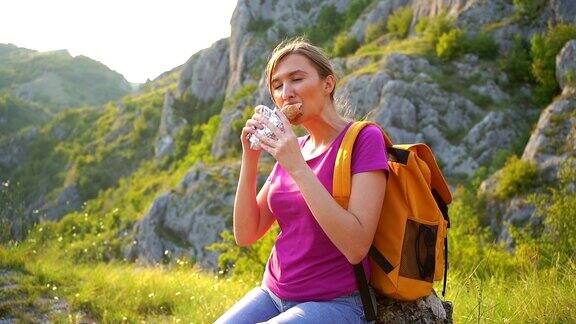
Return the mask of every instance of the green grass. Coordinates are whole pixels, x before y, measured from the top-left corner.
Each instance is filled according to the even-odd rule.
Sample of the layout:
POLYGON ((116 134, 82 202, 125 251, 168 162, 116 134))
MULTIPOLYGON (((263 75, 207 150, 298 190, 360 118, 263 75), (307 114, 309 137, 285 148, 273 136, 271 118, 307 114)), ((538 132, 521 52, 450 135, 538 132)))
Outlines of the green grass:
MULTIPOLYGON (((74 264, 65 257, 54 257, 60 252, 49 249, 35 252, 25 247, 0 248, 0 268, 12 268, 29 273, 18 277, 20 289, 30 296, 66 300, 71 307, 74 313, 81 311, 99 322, 117 322, 158 321, 206 323, 212 322, 246 292, 258 283, 239 280, 220 279, 216 276, 196 269, 185 262, 180 262, 171 268, 161 267, 142 267, 119 262, 112 263, 74 264)), ((22 301, 12 300, 12 309, 8 304, 3 311, 5 315, 18 316, 21 303, 30 304, 31 297, 22 301)))
POLYGON ((576 322, 576 314, 572 311, 573 301, 576 296, 576 268, 573 264, 570 268, 562 268, 556 267, 545 270, 535 270, 517 274, 510 273, 504 276, 494 276, 482 279, 474 274, 455 274, 449 278, 447 299, 453 302, 455 307, 453 317, 455 323, 479 322, 500 323, 515 323, 538 322, 547 323, 576 322))
MULTIPOLYGON (((32 305, 34 298, 65 299, 71 307, 73 315, 81 311, 99 322, 134 322, 147 321, 208 323, 213 321, 247 292, 258 283, 253 280, 244 280, 240 277, 222 278, 199 270, 182 261, 170 267, 141 267, 123 262, 84 264, 74 264, 59 252, 50 248, 42 251, 31 249, 25 245, 20 247, 0 248, 0 269, 14 269, 23 273, 20 277, 21 290, 29 296, 22 300, 15 299, 3 307, 4 314, 12 314, 24 305, 32 305)), ((576 320, 576 314, 571 311, 576 287, 575 265, 537 270, 528 268, 509 273, 485 276, 476 268, 468 273, 459 271, 458 264, 454 264, 455 269, 450 272, 446 299, 454 303, 453 320, 458 323, 477 322, 572 322, 576 320)))
POLYGON ((417 36, 406 39, 394 39, 384 45, 377 45, 372 42, 361 47, 356 51, 355 55, 360 56, 374 56, 381 58, 393 53, 399 53, 409 55, 420 55, 425 56, 433 53, 434 49, 430 41, 422 37, 417 36))

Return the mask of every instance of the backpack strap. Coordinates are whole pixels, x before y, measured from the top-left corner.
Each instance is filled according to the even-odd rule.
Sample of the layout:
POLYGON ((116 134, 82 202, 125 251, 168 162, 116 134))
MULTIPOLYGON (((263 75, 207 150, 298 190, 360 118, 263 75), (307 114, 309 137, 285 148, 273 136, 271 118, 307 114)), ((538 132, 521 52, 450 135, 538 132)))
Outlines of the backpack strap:
MULTIPOLYGON (((386 145, 392 147, 392 143, 389 137, 379 125, 375 123, 367 121, 356 122, 349 127, 339 148, 336 160, 333 181, 333 191, 332 195, 343 208, 347 209, 351 192, 351 169, 353 145, 358 135, 363 128, 369 125, 376 125, 381 129, 386 145)), ((377 307, 375 298, 370 292, 370 290, 362 262, 353 266, 354 272, 358 288, 363 305, 366 321, 372 321, 376 320, 377 307)), ((391 266, 388 261, 384 258, 385 263, 391 266)), ((372 245, 371 250, 375 249, 372 245)))
POLYGON ((384 137, 385 145, 388 147, 392 147, 392 142, 381 126, 376 123, 369 121, 358 121, 349 127, 339 148, 336 159, 333 181, 333 190, 332 195, 343 208, 347 209, 349 200, 351 193, 351 174, 352 152, 354 143, 361 130, 368 125, 375 125, 380 129, 384 137))

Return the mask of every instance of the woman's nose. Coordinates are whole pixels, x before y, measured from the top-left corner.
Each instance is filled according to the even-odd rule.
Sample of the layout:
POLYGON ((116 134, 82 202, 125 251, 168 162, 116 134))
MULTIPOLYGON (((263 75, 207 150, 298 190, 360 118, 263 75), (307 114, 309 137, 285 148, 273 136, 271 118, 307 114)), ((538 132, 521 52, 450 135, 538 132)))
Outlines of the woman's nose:
POLYGON ((294 94, 293 89, 289 83, 284 83, 283 87, 282 88, 282 99, 285 100, 291 98, 293 95, 294 94))

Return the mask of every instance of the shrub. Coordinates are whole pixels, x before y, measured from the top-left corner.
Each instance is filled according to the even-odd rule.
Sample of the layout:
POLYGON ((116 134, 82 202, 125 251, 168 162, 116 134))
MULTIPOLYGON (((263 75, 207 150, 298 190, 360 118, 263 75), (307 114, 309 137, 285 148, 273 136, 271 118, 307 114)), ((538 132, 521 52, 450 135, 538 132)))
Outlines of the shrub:
POLYGON ((576 159, 572 158, 564 162, 558 173, 559 185, 557 188, 553 188, 548 195, 544 195, 541 200, 537 204, 537 213, 541 216, 545 216, 544 222, 547 228, 544 232, 543 237, 544 241, 548 243, 552 254, 558 254, 563 261, 571 260, 572 262, 576 261, 576 230, 576 196, 574 190, 574 185, 576 182, 576 159))
POLYGON ((344 19, 342 14, 337 11, 335 6, 331 5, 323 6, 319 13, 318 20, 314 28, 307 28, 304 32, 308 37, 310 41, 314 44, 324 44, 328 42, 332 37, 340 31, 343 26, 344 19))
POLYGON ((312 43, 323 47, 328 54, 332 55, 335 35, 350 28, 354 24, 365 8, 371 4, 374 0, 352 0, 349 3, 345 11, 341 13, 337 11, 336 7, 333 5, 324 5, 320 10, 316 24, 307 28, 301 29, 297 29, 296 34, 298 35, 305 36, 312 43))
POLYGON ((415 28, 416 32, 420 33, 424 38, 435 46, 436 46, 441 35, 447 33, 454 28, 454 24, 453 19, 449 18, 444 12, 432 18, 422 18, 416 26, 415 28))
POLYGON ((274 22, 271 20, 265 19, 261 17, 257 17, 257 18, 250 20, 247 26, 247 31, 250 32, 258 33, 262 33, 266 32, 269 28, 273 26, 274 22))
POLYGON ((336 37, 334 45, 334 50, 333 52, 335 56, 340 57, 353 53, 358 49, 359 43, 354 36, 351 36, 346 33, 341 33, 336 37))
POLYGON ((541 219, 543 225, 531 225, 526 228, 520 229, 512 228, 512 233, 519 250, 532 250, 534 259, 539 262, 539 266, 556 266, 572 263, 576 261, 576 226, 576 196, 574 192, 574 183, 576 183, 576 160, 572 158, 567 160, 562 164, 558 173, 558 182, 546 192, 529 196, 528 202, 534 204, 536 208, 535 215, 541 219))
POLYGON ((347 29, 351 27, 362 13, 366 7, 368 7, 374 0, 352 0, 349 4, 344 14, 345 20, 344 28, 347 29))
POLYGON ((490 34, 482 32, 472 37, 468 36, 467 32, 457 28, 448 31, 440 36, 436 44, 436 52, 439 57, 446 60, 454 59, 465 53, 470 53, 478 55, 481 59, 492 59, 499 55, 498 54, 499 46, 490 34))
POLYGON ((393 12, 388 18, 387 23, 387 28, 389 32, 395 35, 400 38, 406 38, 413 18, 413 12, 411 6, 405 6, 407 7, 402 7, 393 12))
POLYGON ((467 47, 468 52, 478 55, 481 59, 493 59, 497 57, 499 53, 499 45, 490 34, 483 32, 479 32, 476 36, 472 37, 467 40, 467 47))
MULTIPOLYGON (((484 215, 484 201, 477 196, 476 191, 480 181, 472 179, 475 183, 468 182, 457 187, 454 193, 454 199, 450 207, 450 219, 451 227, 448 232, 448 238, 451 244, 449 254, 450 269, 449 273, 463 273, 467 275, 472 274, 478 278, 488 278, 495 275, 517 272, 522 266, 522 262, 509 253, 500 245, 494 243, 494 237, 489 227, 485 226, 487 222, 484 215)), ((478 176, 482 178, 486 175, 484 168, 483 174, 478 176)))
POLYGON ((447 60, 453 59, 463 54, 466 50, 466 33, 459 29, 453 29, 449 32, 444 34, 440 37, 436 46, 436 53, 439 58, 447 60))
POLYGON ((382 35, 387 31, 386 27, 386 23, 384 21, 380 21, 369 25, 366 29, 365 34, 365 42, 368 43, 378 38, 382 35))
POLYGON ((530 44, 520 35, 516 35, 514 39, 514 45, 510 53, 500 61, 500 66, 507 74, 512 85, 516 85, 520 83, 531 82, 533 79, 531 72, 530 44))
POLYGON ((508 159, 498 178, 498 184, 495 193, 496 198, 504 200, 525 192, 534 184, 538 174, 537 166, 531 162, 521 160, 515 155, 508 159))
POLYGON ((532 72, 538 84, 537 94, 539 95, 537 98, 540 104, 547 104, 555 94, 559 92, 559 87, 555 77, 555 61, 556 57, 564 45, 570 40, 576 38, 576 27, 568 24, 560 24, 556 26, 550 26, 545 34, 537 35, 533 36, 531 42, 532 64, 532 72))
POLYGON ((547 0, 513 0, 515 14, 517 18, 526 21, 530 21, 538 17, 544 8, 546 4, 547 0))
POLYGON ((223 109, 228 110, 226 109, 236 108, 242 101, 246 102, 251 101, 258 88, 256 84, 252 83, 248 83, 241 88, 232 96, 228 96, 224 102, 223 109))
POLYGON ((192 139, 193 135, 193 131, 194 125, 186 124, 181 127, 178 131, 174 137, 174 159, 177 160, 183 157, 187 154, 187 151, 189 143, 192 139))
POLYGON ((179 117, 186 119, 189 124, 193 125, 205 123, 212 116, 219 113, 223 106, 224 101, 222 97, 204 101, 187 91, 184 94, 176 98, 173 105, 174 114, 179 117))

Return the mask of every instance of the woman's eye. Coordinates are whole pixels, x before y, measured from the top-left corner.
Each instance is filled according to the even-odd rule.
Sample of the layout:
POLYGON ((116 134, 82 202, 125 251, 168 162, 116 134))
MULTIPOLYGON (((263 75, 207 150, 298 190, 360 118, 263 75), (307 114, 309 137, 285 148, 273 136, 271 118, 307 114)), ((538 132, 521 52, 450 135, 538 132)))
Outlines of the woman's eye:
POLYGON ((274 90, 278 90, 281 86, 282 85, 278 85, 273 87, 274 90))
POLYGON ((301 78, 297 78, 293 79, 293 81, 300 81, 303 79, 301 78))

